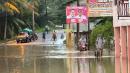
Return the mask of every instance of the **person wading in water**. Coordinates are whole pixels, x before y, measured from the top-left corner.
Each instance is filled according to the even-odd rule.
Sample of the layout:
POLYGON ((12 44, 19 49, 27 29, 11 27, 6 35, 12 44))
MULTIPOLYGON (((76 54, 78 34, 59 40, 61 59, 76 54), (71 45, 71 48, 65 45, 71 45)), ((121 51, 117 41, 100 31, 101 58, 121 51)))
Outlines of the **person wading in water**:
POLYGON ((52 35, 53 42, 54 40, 55 42, 57 38, 55 30, 52 35))

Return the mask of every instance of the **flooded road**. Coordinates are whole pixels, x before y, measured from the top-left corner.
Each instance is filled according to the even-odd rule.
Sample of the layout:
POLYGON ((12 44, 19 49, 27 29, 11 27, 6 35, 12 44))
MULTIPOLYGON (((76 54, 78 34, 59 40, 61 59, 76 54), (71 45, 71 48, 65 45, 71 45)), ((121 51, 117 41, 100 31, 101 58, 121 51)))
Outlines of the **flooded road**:
POLYGON ((0 73, 115 73, 115 63, 114 57, 108 56, 102 56, 104 57, 100 59, 96 59, 92 52, 91 51, 87 51, 81 52, 74 49, 68 49, 64 46, 50 45, 52 46, 38 45, 9 45, 2 45, 4 46, 0 46, 0 73))

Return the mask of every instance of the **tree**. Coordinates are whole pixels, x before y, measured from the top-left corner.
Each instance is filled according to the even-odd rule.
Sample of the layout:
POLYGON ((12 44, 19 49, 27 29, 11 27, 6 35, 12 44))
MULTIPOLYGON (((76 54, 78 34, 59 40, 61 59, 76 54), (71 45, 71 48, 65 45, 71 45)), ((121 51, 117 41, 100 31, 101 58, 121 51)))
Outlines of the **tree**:
POLYGON ((61 25, 66 23, 66 9, 65 11, 67 3, 72 3, 76 1, 77 0, 46 0, 46 4, 44 0, 41 0, 41 4, 42 3, 40 7, 40 16, 38 21, 41 26, 50 25, 50 26, 61 25), (47 17, 46 14, 46 7, 47 9, 47 17))
MULTIPOLYGON (((28 23, 32 22, 30 21, 33 21, 28 19, 32 16, 30 16, 32 13, 32 11, 29 6, 30 3, 29 0, 10 0, 6 1, 2 0, 1 2, 0 0, 1 5, 0 3, 0 11, 1 11, 0 15, 0 19, 1 23, 0 21, 0 26, 3 26, 1 27, 0 33, 3 33, 3 29, 4 31, 4 38, 6 38, 6 35, 7 31, 11 31, 10 30, 13 32, 17 33, 17 31, 25 27, 30 26, 28 23), (4 20, 6 22, 3 22, 3 18, 4 20), (4 25, 5 29, 2 28, 3 27, 4 25), (4 23, 5 25, 2 24, 4 23), (8 26, 7 24, 8 22, 8 26)), ((36 7, 40 6, 38 4, 38 0, 35 0, 35 14, 38 15, 38 8, 36 7)), ((10 34, 10 32, 8 32, 8 37, 10 34)))
POLYGON ((10 14, 14 14, 14 12, 20 13, 19 9, 14 5, 12 1, 2 1, 3 5, 0 6, 1 10, 3 10, 5 13, 5 22, 4 35, 4 39, 6 39, 7 27, 7 13, 10 14))

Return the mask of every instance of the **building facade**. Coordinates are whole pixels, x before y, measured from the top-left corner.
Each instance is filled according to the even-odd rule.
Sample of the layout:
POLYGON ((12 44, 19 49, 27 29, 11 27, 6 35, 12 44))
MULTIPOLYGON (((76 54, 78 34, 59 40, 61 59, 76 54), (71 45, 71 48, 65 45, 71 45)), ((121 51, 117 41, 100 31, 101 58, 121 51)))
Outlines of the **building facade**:
POLYGON ((130 16, 129 5, 129 1, 127 0, 115 0, 113 3, 113 20, 114 32, 115 46, 115 55, 116 57, 120 57, 120 56, 124 58, 127 57, 128 54, 130 57, 130 16))
MULTIPOLYGON (((128 0, 114 0, 113 5, 113 21, 114 31, 115 47, 115 56, 116 58, 120 58, 119 60, 121 60, 122 63, 118 63, 120 64, 117 66, 115 66, 115 73, 127 73, 127 69, 128 71, 128 73, 130 73, 130 1, 128 0), (120 68, 121 66, 122 68, 122 69, 120 68)), ((117 60, 115 59, 116 64, 118 61, 118 60, 117 60)))

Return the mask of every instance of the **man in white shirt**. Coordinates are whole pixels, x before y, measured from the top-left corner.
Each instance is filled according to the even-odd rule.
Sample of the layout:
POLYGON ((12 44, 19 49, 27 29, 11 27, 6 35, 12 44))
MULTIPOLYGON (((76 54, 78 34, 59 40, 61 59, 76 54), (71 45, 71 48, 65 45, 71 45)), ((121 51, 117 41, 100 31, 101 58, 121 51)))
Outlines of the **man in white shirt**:
POLYGON ((75 10, 73 9, 70 10, 70 15, 67 16, 67 18, 72 19, 70 18, 75 18, 75 10))
POLYGON ((74 9, 71 9, 70 11, 70 15, 67 16, 67 19, 69 19, 71 23, 72 22, 76 22, 76 14, 74 9))
POLYGON ((77 18, 79 23, 81 23, 85 22, 86 18, 85 14, 84 16, 82 10, 83 9, 79 9, 78 11, 78 15, 75 17, 77 18))

